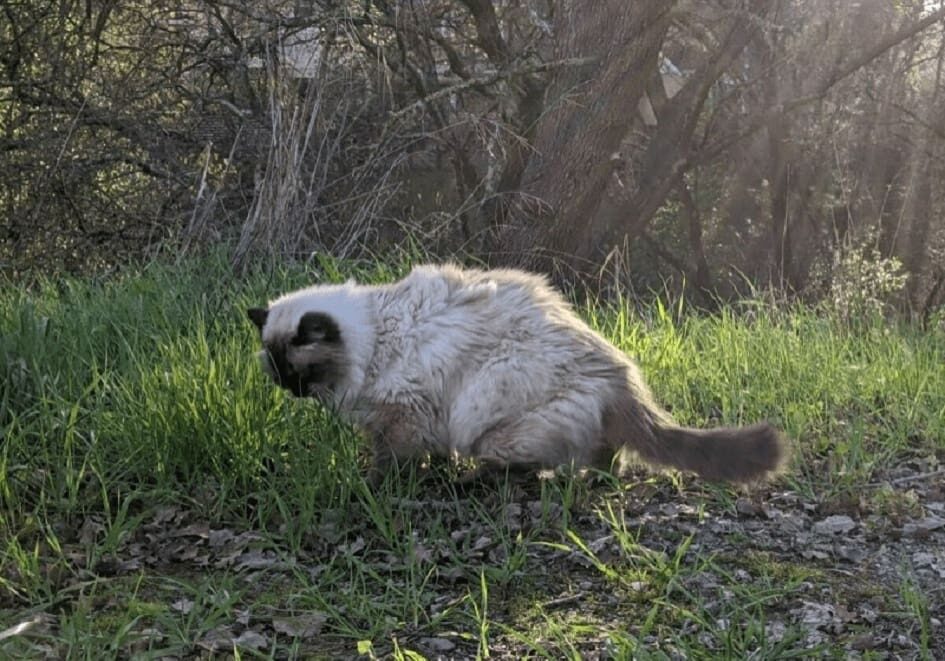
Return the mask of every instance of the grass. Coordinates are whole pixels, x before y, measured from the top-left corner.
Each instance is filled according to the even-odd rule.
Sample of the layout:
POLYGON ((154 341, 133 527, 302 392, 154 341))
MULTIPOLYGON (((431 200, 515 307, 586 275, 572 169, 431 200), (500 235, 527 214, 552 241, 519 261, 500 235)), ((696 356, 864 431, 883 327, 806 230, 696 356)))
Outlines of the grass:
MULTIPOLYGON (((0 634, 0 656, 107 657, 226 654, 265 658, 350 656, 416 658, 420 655, 577 658, 601 652, 616 658, 796 658, 815 653, 844 656, 854 630, 811 643, 789 610, 822 585, 841 601, 844 589, 871 589, 890 601, 890 617, 914 634, 919 657, 934 658, 943 638, 931 615, 943 599, 903 573, 887 586, 865 576, 852 588, 819 566, 764 551, 730 552, 703 544, 703 530, 735 514, 742 493, 673 475, 601 480, 597 486, 567 477, 462 490, 448 467, 391 478, 377 491, 365 484, 366 449, 357 433, 311 403, 292 401, 265 381, 254 360, 257 338, 243 311, 276 293, 316 280, 391 280, 409 265, 341 265, 328 260, 232 278, 223 260, 212 258, 175 265, 158 263, 102 280, 68 278, 2 286, 0 300, 0 630, 23 624, 22 631, 0 634), (681 514, 650 516, 656 507, 689 507, 681 514)), ((586 307, 588 321, 638 360, 652 388, 680 421, 697 426, 769 419, 797 441, 792 471, 776 486, 809 504, 870 500, 882 515, 916 513, 915 496, 886 484, 886 472, 911 460, 933 464, 945 451, 945 344, 941 334, 874 320, 851 326, 823 313, 752 304, 705 317, 655 302, 634 313, 630 305, 586 307)), ((751 535, 736 530, 726 537, 735 547, 752 545, 751 535)))

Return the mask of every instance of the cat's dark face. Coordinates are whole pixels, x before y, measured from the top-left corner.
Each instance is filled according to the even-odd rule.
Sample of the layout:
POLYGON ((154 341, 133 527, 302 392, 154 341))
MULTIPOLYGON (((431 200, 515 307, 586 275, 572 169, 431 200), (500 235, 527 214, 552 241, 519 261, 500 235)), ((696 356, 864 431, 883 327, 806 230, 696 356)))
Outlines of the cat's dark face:
POLYGON ((275 383, 298 397, 315 397, 327 401, 343 377, 345 361, 344 343, 338 325, 330 315, 322 312, 308 312, 302 316, 296 328, 289 332, 281 333, 264 333, 270 310, 254 307, 246 312, 259 331, 263 342, 263 351, 259 354, 262 367, 275 383))

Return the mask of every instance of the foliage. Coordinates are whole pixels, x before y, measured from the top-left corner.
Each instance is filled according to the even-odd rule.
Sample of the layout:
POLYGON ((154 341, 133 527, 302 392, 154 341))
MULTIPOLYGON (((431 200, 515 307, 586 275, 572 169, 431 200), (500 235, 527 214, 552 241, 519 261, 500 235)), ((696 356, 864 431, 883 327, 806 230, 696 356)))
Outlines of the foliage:
POLYGON ((875 236, 867 236, 857 244, 841 246, 834 250, 829 274, 823 275, 829 289, 826 301, 829 309, 848 322, 865 318, 882 318, 905 287, 908 277, 903 271, 902 262, 897 257, 883 257, 876 245, 875 236))
MULTIPOLYGON (((848 238, 876 225, 878 260, 898 260, 909 278, 897 304, 928 316, 945 301, 936 264, 945 242, 943 201, 934 184, 943 179, 942 75, 944 56, 941 2, 871 0, 855 3, 655 0, 628 5, 620 0, 581 4, 568 1, 442 0, 421 3, 231 2, 91 3, 27 0, 0 12, 0 218, 0 268, 13 275, 43 270, 103 270, 165 244, 187 252, 228 240, 239 268, 268 255, 301 257, 316 251, 357 258, 417 237, 434 254, 473 253, 491 264, 528 265, 568 280, 616 263, 629 264, 629 280, 689 288, 707 304, 739 297, 743 282, 811 295, 812 266, 845 251, 848 238)), ((838 264, 838 276, 855 267, 838 264)))
MULTIPOLYGON (((798 521, 849 506, 865 531, 853 544, 883 544, 882 556, 901 547, 884 541, 890 519, 919 516, 929 498, 920 474, 936 470, 945 448, 945 349, 941 334, 866 318, 851 327, 805 310, 752 303, 704 317, 654 301, 635 314, 624 307, 582 307, 589 321, 639 361, 659 399, 684 423, 700 425, 770 419, 797 441, 792 472, 760 505, 743 494, 684 478, 633 476, 621 483, 603 476, 597 487, 572 477, 462 488, 451 467, 393 477, 377 491, 365 484, 366 450, 355 432, 310 403, 292 400, 266 382, 254 360, 258 341, 242 310, 278 292, 313 281, 388 280, 405 272, 414 256, 361 264, 325 258, 308 264, 258 269, 236 281, 222 252, 207 258, 129 268, 107 278, 44 280, 0 290, 0 621, 23 630, 0 635, 0 653, 10 656, 188 655, 239 651, 290 657, 410 654, 582 656, 604 648, 619 658, 680 652, 692 657, 805 655, 822 647, 841 656, 863 633, 915 629, 915 643, 934 657, 945 645, 934 619, 942 600, 920 571, 900 577, 900 560, 890 557, 888 573, 836 571, 819 555, 792 559, 783 548, 798 521), (824 601, 848 606, 852 615, 814 619, 810 610, 824 601)), ((904 549, 936 544, 936 529, 904 549)))

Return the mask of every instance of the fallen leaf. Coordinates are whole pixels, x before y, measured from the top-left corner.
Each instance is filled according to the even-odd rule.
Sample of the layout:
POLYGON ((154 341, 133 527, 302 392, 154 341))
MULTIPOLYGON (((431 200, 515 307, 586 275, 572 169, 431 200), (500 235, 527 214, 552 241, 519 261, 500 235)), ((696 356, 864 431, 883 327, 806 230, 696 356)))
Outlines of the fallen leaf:
POLYGON ((231 530, 227 529, 220 529, 216 530, 209 530, 207 535, 208 543, 211 548, 217 548, 223 546, 229 542, 235 537, 235 533, 231 530))
POLYGON ((223 626, 218 626, 206 632, 202 638, 197 643, 198 646, 211 652, 213 652, 227 648, 231 648, 234 640, 233 632, 229 627, 223 626))
POLYGON ((304 639, 316 636, 320 633, 326 621, 326 616, 321 613, 314 612, 309 614, 293 617, 274 617, 272 620, 272 626, 275 632, 293 638, 300 638, 304 639))
POLYGON ((250 630, 246 630, 230 642, 237 647, 248 648, 257 650, 267 648, 269 644, 268 639, 255 631, 250 630))
POLYGON ((357 538, 348 544, 342 544, 338 546, 338 551, 344 554, 355 555, 365 548, 365 542, 363 536, 358 536, 357 538))
POLYGON ((32 635, 45 635, 49 630, 51 625, 55 620, 54 616, 44 613, 38 613, 28 619, 23 621, 0 632, 0 641, 17 636, 32 635))

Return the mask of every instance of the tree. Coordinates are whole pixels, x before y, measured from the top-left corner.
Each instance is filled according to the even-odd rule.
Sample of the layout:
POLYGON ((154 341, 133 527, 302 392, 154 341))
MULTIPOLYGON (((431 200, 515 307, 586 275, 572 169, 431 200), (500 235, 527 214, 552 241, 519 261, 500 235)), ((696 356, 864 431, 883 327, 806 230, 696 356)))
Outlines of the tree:
POLYGON ((816 0, 652 0, 582 3, 571 0, 436 0, 420 3, 301 0, 89 3, 30 0, 0 10, 0 214, 0 268, 44 263, 76 268, 135 255, 161 244, 184 250, 232 239, 237 267, 261 255, 372 254, 408 236, 438 254, 474 252, 495 263, 521 265, 570 278, 595 274, 615 254, 630 256, 628 276, 643 286, 683 281, 707 304, 736 293, 744 281, 814 298, 828 289, 835 256, 876 236, 880 258, 906 264, 911 305, 928 311, 945 297, 945 274, 939 266, 945 250, 945 200, 935 183, 945 178, 945 126, 941 114, 944 4, 924 1, 827 3, 816 0))

